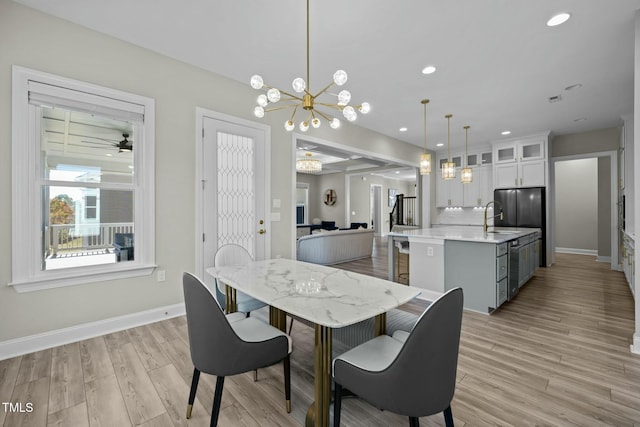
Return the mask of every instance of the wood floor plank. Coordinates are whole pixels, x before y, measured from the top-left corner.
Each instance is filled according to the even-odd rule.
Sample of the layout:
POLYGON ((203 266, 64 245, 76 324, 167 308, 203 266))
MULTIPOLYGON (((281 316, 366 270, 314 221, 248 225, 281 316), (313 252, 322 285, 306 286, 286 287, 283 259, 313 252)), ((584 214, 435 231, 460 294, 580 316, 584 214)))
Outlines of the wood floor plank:
POLYGON ((133 345, 129 342, 115 349, 110 349, 112 362, 113 361, 117 379, 120 387, 129 416, 133 424, 136 425, 146 422, 160 415, 166 411, 133 345))
POLYGON ((44 349, 46 350, 39 351, 25 355, 22 358, 21 364, 16 384, 20 384, 33 381, 45 377, 49 377, 51 373, 51 359, 52 349, 44 349))
POLYGON ((87 397, 87 408, 90 427, 120 426, 125 427, 132 425, 128 414, 123 395, 120 388, 115 374, 108 376, 97 376, 96 378, 86 382, 85 386, 87 397))
POLYGON ((128 330, 132 342, 141 360, 143 365, 148 371, 154 369, 164 366, 170 363, 162 348, 151 332, 155 324, 145 325, 134 328, 128 330))
POLYGON ((86 402, 81 403, 56 412, 48 414, 47 427, 89 427, 88 415, 86 402))
POLYGON ((3 427, 45 427, 47 423, 47 418, 49 401, 49 385, 50 377, 46 376, 24 383, 17 384, 14 389, 11 398, 12 403, 20 403, 25 412, 15 412, 9 411, 6 416, 3 427), (26 406, 30 402, 33 411, 29 412, 26 406))
POLYGON ((210 419, 210 415, 198 400, 195 401, 191 419, 187 420, 186 417, 187 399, 190 388, 178 371, 171 363, 164 366, 150 371, 149 375, 166 409, 166 413, 174 426, 201 425, 206 425, 210 419))
POLYGON ((85 382, 92 381, 98 378, 106 376, 111 376, 115 374, 113 367, 107 348, 105 340, 103 336, 92 338, 80 342, 80 353, 82 364, 83 374, 85 382))
MULTIPOLYGON (((135 427, 174 427, 170 417, 166 412, 144 423, 135 427)), ((203 427, 207 424, 197 424, 197 425, 202 425, 203 427)), ((195 422, 193 425, 196 425, 195 422)))
MULTIPOLYGON (((3 360, 0 361, 0 402, 11 402, 12 393, 18 377, 22 356, 12 358, 3 360)), ((0 408, 0 425, 3 425, 7 412, 4 408, 0 408)))
POLYGON ((52 353, 51 372, 51 379, 49 393, 49 412, 53 413, 79 404, 85 402, 85 397, 84 382, 80 352, 80 347, 78 343, 73 343, 54 348, 52 353))

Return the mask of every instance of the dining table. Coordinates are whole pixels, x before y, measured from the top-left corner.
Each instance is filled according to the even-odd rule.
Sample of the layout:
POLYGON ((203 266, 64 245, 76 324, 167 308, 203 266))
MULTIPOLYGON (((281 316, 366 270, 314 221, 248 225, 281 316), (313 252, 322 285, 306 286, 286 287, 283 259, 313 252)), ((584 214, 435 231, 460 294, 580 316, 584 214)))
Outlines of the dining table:
POLYGON ((345 327, 375 317, 375 334, 380 335, 386 332, 386 312, 411 300, 421 293, 420 289, 386 280, 333 267, 282 258, 253 261, 247 264, 206 268, 206 272, 226 285, 227 312, 235 311, 236 290, 269 304, 269 321, 274 326, 285 332, 287 314, 303 319, 313 324, 315 329, 314 400, 306 414, 305 426, 324 427, 330 425, 332 350, 332 329, 345 327))

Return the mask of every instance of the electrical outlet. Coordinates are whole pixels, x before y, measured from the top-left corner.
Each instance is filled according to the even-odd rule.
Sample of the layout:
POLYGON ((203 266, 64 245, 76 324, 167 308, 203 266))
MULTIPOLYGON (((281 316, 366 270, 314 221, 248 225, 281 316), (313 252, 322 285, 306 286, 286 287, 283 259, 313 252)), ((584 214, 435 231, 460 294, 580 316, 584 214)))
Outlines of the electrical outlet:
POLYGON ((428 247, 427 250, 427 256, 431 257, 435 255, 434 254, 433 247, 428 247))
POLYGON ((157 273, 157 280, 158 282, 162 282, 166 280, 166 271, 164 270, 158 270, 157 273))

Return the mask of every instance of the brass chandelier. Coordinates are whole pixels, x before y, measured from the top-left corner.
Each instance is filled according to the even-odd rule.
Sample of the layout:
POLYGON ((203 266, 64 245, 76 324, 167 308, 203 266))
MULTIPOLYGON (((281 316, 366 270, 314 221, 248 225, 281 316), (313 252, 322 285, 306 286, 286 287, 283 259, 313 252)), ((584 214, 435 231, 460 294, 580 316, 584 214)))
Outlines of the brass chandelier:
POLYGON ((266 93, 260 94, 257 99, 257 105, 254 109, 254 115, 261 119, 266 112, 284 109, 293 109, 291 116, 284 124, 286 131, 292 131, 295 127, 294 118, 299 109, 307 112, 303 120, 299 122, 299 131, 306 132, 310 126, 317 129, 321 124, 321 118, 328 122, 331 128, 336 129, 340 127, 340 120, 328 113, 318 110, 318 106, 341 112, 346 120, 351 122, 357 119, 357 110, 363 114, 367 114, 370 110, 370 103, 364 102, 356 106, 349 105, 352 96, 348 90, 342 90, 336 94, 328 91, 331 87, 344 85, 347 80, 347 73, 343 70, 336 71, 333 76, 333 80, 321 90, 315 94, 310 90, 309 51, 309 0, 307 0, 306 66, 306 81, 299 77, 294 79, 292 83, 293 90, 297 95, 265 84, 261 75, 252 75, 250 83, 254 89, 261 90, 265 89, 266 93), (317 98, 324 94, 330 95, 337 98, 337 102, 320 102, 317 98), (290 102, 287 104, 275 107, 268 107, 280 101, 290 102))
POLYGON ((429 102, 428 98, 421 101, 424 107, 424 152, 420 155, 420 159, 419 166, 420 175, 429 175, 431 172, 431 155, 427 151, 427 136, 426 117, 427 119, 426 110, 426 106, 429 102))
POLYGON ((306 152, 305 157, 300 159, 296 160, 296 171, 302 173, 314 174, 318 173, 322 171, 322 165, 321 161, 312 158, 312 152, 306 152))

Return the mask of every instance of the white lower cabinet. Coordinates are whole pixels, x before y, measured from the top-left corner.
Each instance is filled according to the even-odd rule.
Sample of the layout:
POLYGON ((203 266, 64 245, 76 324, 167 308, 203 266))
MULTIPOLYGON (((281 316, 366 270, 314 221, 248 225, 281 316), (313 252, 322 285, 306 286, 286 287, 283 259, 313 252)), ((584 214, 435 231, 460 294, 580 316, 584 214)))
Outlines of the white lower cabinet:
POLYGON ((463 205, 463 187, 459 177, 448 180, 444 180, 438 170, 436 181, 436 207, 459 207, 463 205))

